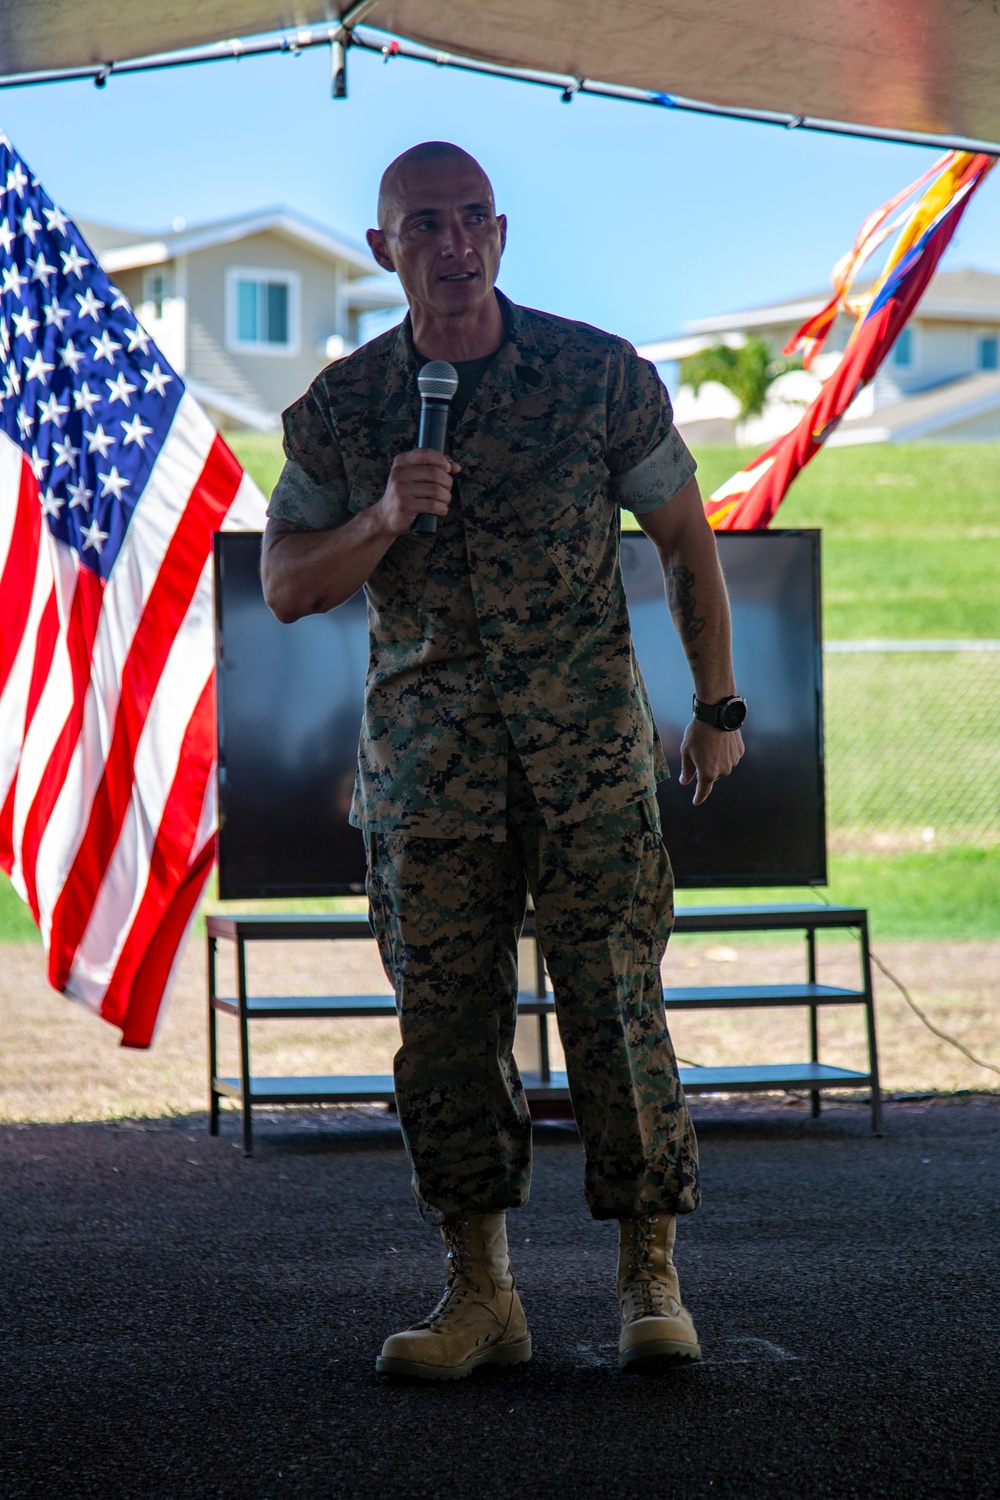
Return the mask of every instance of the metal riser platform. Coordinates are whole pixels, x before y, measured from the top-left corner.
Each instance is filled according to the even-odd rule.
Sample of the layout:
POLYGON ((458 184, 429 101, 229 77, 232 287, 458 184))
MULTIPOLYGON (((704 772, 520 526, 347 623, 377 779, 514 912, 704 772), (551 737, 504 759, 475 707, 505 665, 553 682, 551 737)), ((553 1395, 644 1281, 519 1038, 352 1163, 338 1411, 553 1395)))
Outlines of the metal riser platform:
MULTIPOLYGON (((798 984, 667 987, 663 992, 666 1011, 805 1007, 809 1012, 810 1060, 748 1066, 680 1067, 681 1082, 688 1094, 804 1090, 810 1092, 813 1116, 819 1115, 822 1090, 870 1088, 873 1132, 881 1135, 882 1119, 866 910, 860 908, 787 904, 771 906, 691 907, 678 909, 673 930, 678 933, 804 932, 807 978, 798 984), (860 1072, 819 1062, 819 1010, 832 1005, 862 1005, 866 1018, 868 1067, 860 1072), (821 985, 817 980, 816 932, 833 929, 853 929, 859 944, 860 986, 855 989, 821 985)), ((244 1151, 252 1150, 252 1108, 261 1105, 339 1104, 393 1101, 391 1075, 287 1077, 271 1078, 251 1074, 249 1022, 289 1019, 396 1018, 394 995, 258 996, 247 994, 246 943, 322 939, 372 939, 367 920, 357 916, 282 916, 208 917, 210 1130, 218 1133, 220 1098, 229 1098, 241 1107, 244 1151), (221 1077, 217 1067, 217 1017, 220 1012, 238 1020, 241 1076, 221 1077), (238 995, 221 997, 216 991, 217 946, 220 940, 236 944, 238 995)), ((540 1070, 521 1072, 526 1095, 533 1107, 557 1101, 565 1111, 570 1096, 565 1073, 550 1070, 547 1025, 556 1009, 536 939, 535 944, 536 988, 518 994, 518 1015, 538 1018, 540 1070)), ((535 939, 533 912, 527 914, 523 937, 535 939)))

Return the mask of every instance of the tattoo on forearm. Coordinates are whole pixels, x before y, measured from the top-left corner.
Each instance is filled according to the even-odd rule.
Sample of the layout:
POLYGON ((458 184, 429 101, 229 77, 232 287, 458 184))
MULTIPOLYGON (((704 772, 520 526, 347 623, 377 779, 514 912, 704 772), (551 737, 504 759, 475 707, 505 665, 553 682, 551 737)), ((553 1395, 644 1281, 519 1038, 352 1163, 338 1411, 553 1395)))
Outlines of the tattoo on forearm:
POLYGON ((681 565, 665 569, 666 592, 668 607, 689 660, 696 659, 697 652, 687 649, 705 627, 706 620, 696 614, 696 603, 693 592, 696 581, 693 571, 681 565))

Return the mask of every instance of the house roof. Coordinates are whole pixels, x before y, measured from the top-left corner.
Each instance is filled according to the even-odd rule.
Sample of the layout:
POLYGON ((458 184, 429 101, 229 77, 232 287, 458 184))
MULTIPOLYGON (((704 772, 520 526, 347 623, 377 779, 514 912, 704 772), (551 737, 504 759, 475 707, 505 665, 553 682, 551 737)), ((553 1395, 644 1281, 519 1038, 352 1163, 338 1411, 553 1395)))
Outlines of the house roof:
POLYGON ((120 227, 79 221, 81 230, 98 255, 105 270, 112 274, 127 270, 165 263, 178 257, 268 232, 307 247, 346 266, 349 278, 373 275, 379 269, 367 250, 286 208, 272 207, 222 220, 159 233, 126 230, 120 227))
MULTIPOLYGON (((725 335, 784 325, 799 326, 823 307, 829 299, 830 290, 822 290, 779 302, 739 311, 686 321, 683 334, 643 345, 640 351, 648 358, 659 361, 683 358, 725 335)), ((938 271, 931 281, 914 315, 918 320, 935 321, 1000 322, 1000 274, 973 268, 938 271)))
POLYGON ((827 446, 842 446, 879 442, 902 442, 922 439, 1000 409, 1000 371, 967 376, 925 392, 879 407, 870 415, 844 419, 828 439, 827 446))

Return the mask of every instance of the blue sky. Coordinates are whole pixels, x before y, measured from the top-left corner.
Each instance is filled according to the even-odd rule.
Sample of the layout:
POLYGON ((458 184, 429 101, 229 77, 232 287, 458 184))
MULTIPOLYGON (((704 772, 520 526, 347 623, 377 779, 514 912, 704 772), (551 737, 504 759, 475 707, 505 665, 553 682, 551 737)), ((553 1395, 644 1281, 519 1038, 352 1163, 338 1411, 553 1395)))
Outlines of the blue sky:
MULTIPOLYGON (((325 50, 112 79, 103 91, 83 82, 13 90, 0 95, 0 123, 54 198, 71 214, 142 228, 165 227, 177 216, 194 223, 281 202, 359 241, 372 221, 378 177, 391 157, 419 139, 451 138, 477 155, 493 179, 499 208, 508 213, 511 233, 500 284, 515 300, 597 324, 640 342, 676 332, 686 318, 747 306, 827 285, 831 264, 849 245, 862 216, 929 165, 934 155, 923 148, 882 145, 708 119, 581 96, 564 106, 556 92, 352 52, 348 101, 329 99, 329 56, 325 50)), ((974 200, 946 263, 1000 270, 1000 180, 998 173, 974 200)))

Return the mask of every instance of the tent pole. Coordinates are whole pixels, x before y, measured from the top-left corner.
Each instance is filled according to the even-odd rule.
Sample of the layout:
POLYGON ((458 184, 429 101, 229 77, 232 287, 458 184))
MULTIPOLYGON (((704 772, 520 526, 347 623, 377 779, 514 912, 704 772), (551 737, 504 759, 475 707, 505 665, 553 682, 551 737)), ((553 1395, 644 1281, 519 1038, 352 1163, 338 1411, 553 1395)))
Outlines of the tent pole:
MULTIPOLYGON (((382 33, 359 34, 355 28, 379 0, 356 0, 334 24, 303 28, 293 33, 248 41, 237 40, 147 57, 59 70, 0 75, 0 90, 67 81, 91 80, 103 88, 111 76, 189 66, 285 52, 294 55, 316 46, 332 46, 336 56, 338 48, 352 45, 389 56, 555 89, 568 104, 577 94, 788 129, 943 150, 964 150, 1000 156, 1000 143, 954 135, 897 130, 770 111, 718 105, 671 94, 484 62, 432 50, 404 40, 391 42, 391 52, 382 33)), ((334 98, 346 97, 346 71, 342 71, 344 94, 336 91, 336 62, 334 68, 334 98)))

